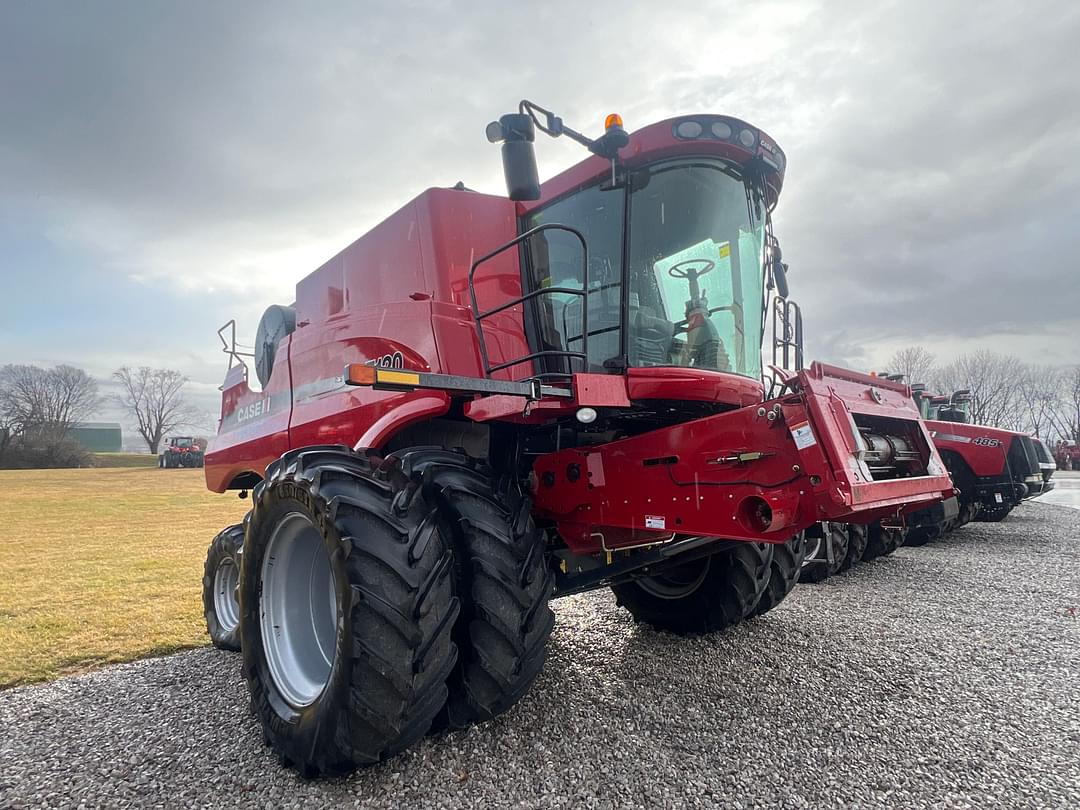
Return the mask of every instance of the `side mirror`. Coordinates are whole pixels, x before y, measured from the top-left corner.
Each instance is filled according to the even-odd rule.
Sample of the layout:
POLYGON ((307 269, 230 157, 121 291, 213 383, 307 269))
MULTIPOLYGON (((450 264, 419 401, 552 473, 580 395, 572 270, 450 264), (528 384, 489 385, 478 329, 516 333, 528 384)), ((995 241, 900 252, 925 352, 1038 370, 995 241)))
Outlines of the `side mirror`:
POLYGON ((533 144, 535 137, 535 128, 532 120, 528 114, 508 114, 488 125, 486 132, 489 143, 502 143, 501 150, 504 174, 508 197, 513 201, 537 200, 541 195, 538 171, 533 144))
POLYGON ((772 278, 776 288, 778 297, 787 299, 789 290, 786 275, 787 265, 779 261, 775 261, 770 265, 772 278))

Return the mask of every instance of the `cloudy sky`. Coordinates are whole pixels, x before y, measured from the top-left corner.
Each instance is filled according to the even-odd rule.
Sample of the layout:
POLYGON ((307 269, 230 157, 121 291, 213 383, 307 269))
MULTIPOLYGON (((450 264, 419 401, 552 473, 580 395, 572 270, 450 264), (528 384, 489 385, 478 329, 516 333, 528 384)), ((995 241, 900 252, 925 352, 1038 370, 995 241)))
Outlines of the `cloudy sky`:
MULTIPOLYGON (((878 366, 899 346, 923 342, 944 358, 982 346, 1049 363, 1076 362, 1080 338, 1080 5, 1072 2, 675 2, 407 2, 300 5, 269 3, 137 3, 3 3, 0 19, 0 362, 74 363, 103 378, 124 363, 174 367, 190 375, 199 405, 212 410, 225 366, 214 330, 233 316, 248 341, 265 306, 292 301, 295 282, 425 187, 463 181, 481 191, 502 192, 498 153, 483 137, 484 124, 526 97, 557 111, 573 126, 596 133, 605 112, 620 111, 630 129, 679 113, 711 111, 743 117, 768 131, 788 152, 789 170, 775 225, 791 267, 792 294, 805 306, 810 356, 862 368, 878 366)), ((547 140, 538 147, 543 177, 584 157, 573 145, 547 140)))

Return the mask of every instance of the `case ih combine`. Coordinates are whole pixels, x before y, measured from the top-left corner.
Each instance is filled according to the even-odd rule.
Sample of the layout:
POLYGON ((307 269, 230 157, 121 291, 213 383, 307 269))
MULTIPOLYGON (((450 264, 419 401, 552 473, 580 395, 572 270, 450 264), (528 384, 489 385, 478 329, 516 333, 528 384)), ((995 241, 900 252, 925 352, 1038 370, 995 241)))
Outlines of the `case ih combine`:
POLYGON ((242 647, 244 675, 266 738, 283 760, 306 774, 334 772, 388 758, 436 727, 461 727, 505 712, 525 693, 541 669, 553 620, 551 597, 607 587, 637 619, 679 634, 710 633, 775 606, 797 579, 804 530, 824 520, 868 525, 938 501, 953 488, 906 385, 819 364, 763 382, 761 349, 769 312, 782 354, 802 354, 798 308, 786 299, 785 271, 769 220, 782 188, 785 155, 766 134, 740 119, 695 114, 661 122, 628 135, 613 115, 596 141, 575 132, 549 112, 525 102, 488 128, 488 139, 501 145, 509 199, 458 189, 429 189, 297 284, 295 305, 270 308, 259 330, 255 358, 262 389, 254 392, 233 339, 218 432, 207 455, 206 482, 213 491, 253 489, 253 506, 243 526, 229 527, 215 540, 207 562, 206 605, 216 644, 242 647), (593 155, 540 186, 532 144, 536 130, 582 143, 593 155))

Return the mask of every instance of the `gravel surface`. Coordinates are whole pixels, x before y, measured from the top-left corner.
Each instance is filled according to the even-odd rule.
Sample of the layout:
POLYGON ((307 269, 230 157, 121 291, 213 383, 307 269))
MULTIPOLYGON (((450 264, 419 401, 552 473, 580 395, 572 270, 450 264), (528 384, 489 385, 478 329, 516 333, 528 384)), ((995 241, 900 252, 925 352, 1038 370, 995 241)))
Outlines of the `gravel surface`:
POLYGON ((0 692, 0 807, 51 806, 455 807, 774 806, 1080 807, 1080 512, 1031 503, 1000 524, 974 524, 929 547, 906 549, 817 586, 802 586, 771 614, 716 637, 687 641, 636 626, 606 592, 560 600, 549 664, 529 696, 509 716, 466 732, 436 736, 391 762, 338 780, 306 781, 277 766, 248 710, 237 656, 207 649, 115 667, 49 684, 0 692))

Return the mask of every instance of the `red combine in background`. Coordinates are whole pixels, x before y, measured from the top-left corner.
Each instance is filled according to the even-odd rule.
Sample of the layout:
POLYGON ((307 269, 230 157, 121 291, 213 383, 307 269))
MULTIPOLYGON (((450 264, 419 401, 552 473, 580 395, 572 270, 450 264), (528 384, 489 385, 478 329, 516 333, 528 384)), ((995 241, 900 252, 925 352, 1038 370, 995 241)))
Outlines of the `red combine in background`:
POLYGON ((295 304, 269 308, 260 325, 254 355, 260 390, 254 390, 234 338, 224 338, 231 363, 223 388, 220 428, 207 453, 206 480, 212 491, 255 489, 247 521, 220 534, 208 560, 205 599, 216 644, 243 647, 245 678, 266 738, 284 760, 306 773, 332 772, 384 759, 419 739, 433 724, 458 728, 502 713, 524 694, 541 669, 553 620, 550 597, 608 586, 637 619, 676 633, 709 633, 774 607, 797 581, 805 529, 825 520, 864 524, 893 519, 952 495, 953 486, 906 385, 820 364, 802 370, 801 314, 787 296, 786 270, 770 222, 783 185, 786 156, 765 132, 737 118, 705 114, 678 117, 627 134, 617 116, 608 117, 602 137, 589 139, 532 103, 488 126, 488 139, 501 145, 509 199, 459 188, 427 190, 297 284, 295 304), (536 131, 581 142, 593 155, 541 186, 532 147, 536 131), (774 348, 794 370, 762 374, 762 345, 771 314, 774 348))

